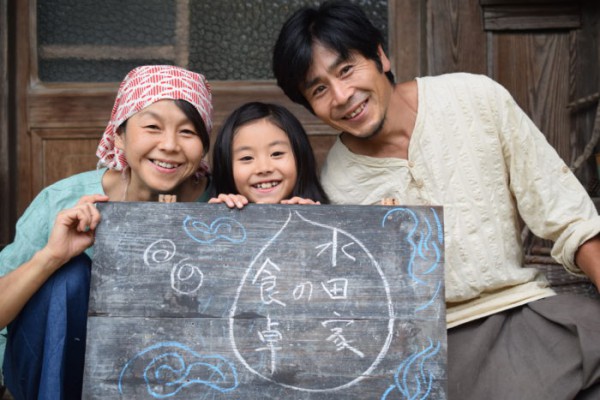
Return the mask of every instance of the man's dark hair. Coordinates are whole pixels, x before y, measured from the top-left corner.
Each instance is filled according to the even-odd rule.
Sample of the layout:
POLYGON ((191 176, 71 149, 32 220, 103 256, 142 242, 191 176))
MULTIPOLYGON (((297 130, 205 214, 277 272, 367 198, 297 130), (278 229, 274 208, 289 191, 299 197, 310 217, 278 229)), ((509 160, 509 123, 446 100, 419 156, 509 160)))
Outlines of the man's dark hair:
MULTIPOLYGON (((300 90, 301 85, 305 82, 307 72, 312 62, 312 44, 317 42, 340 55, 343 59, 348 59, 351 51, 356 51, 366 58, 374 61, 379 69, 384 70, 378 52, 378 46, 385 47, 383 34, 374 26, 360 7, 346 1, 328 1, 318 7, 304 7, 295 12, 284 24, 280 32, 274 48, 273 57, 273 70, 277 83, 291 100, 302 105, 312 112, 312 108, 300 90)), ((395 78, 391 72, 387 72, 386 75, 392 84, 395 78)))

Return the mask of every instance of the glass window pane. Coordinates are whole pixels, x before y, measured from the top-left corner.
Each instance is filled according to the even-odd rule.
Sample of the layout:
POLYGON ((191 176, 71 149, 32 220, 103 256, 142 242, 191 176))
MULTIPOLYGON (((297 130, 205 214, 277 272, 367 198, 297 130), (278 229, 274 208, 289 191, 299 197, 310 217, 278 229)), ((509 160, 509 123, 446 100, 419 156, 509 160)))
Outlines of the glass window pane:
MULTIPOLYGON (((262 80, 273 79, 271 71, 271 50, 281 25, 292 12, 302 6, 316 4, 320 2, 304 0, 233 0, 127 0, 38 0, 37 13, 39 79, 48 82, 96 82, 119 81, 133 67, 144 64, 167 64, 180 65, 203 73, 211 80, 262 80)), ((387 35, 387 1, 353 0, 365 9, 374 23, 387 35)))

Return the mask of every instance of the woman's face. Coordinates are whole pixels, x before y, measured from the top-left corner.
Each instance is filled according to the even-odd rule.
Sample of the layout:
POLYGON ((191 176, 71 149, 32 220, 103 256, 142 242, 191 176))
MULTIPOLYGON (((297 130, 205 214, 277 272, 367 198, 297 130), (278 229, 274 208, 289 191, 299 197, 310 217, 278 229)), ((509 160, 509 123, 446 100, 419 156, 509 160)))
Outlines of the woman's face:
POLYGON ((115 145, 123 150, 131 171, 128 193, 137 193, 140 200, 149 199, 153 194, 168 193, 177 193, 178 188, 192 176, 199 167, 203 156, 203 145, 193 124, 172 100, 160 100, 142 110, 128 119, 125 131, 116 136, 115 145))
POLYGON ((263 118, 241 126, 234 135, 232 146, 233 172, 235 185, 239 193, 245 196, 251 203, 278 203, 282 200, 290 197, 297 180, 296 162, 289 139, 285 132, 268 120, 263 118))

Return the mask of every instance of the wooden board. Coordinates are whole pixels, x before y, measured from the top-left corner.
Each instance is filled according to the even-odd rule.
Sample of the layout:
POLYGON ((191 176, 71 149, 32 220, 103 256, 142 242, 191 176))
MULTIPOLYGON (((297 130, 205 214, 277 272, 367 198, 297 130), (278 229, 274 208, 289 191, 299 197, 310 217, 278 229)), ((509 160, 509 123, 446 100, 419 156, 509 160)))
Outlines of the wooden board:
POLYGON ((97 233, 93 260, 83 399, 135 398, 254 399, 363 399, 446 398, 446 330, 444 296, 442 208, 431 207, 369 206, 317 206, 249 205, 242 210, 231 210, 220 204, 180 203, 107 203, 98 205, 103 217, 97 233))

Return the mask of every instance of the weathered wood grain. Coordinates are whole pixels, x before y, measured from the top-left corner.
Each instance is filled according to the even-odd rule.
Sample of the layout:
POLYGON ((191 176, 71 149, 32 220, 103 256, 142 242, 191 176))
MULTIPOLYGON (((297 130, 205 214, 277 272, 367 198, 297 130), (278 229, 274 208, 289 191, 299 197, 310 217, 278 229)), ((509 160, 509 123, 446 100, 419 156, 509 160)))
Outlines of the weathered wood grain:
POLYGON ((242 210, 231 210, 219 204, 173 203, 99 203, 103 220, 97 231, 92 272, 84 388, 84 399, 127 398, 361 399, 368 398, 446 398, 446 338, 444 296, 442 209, 435 207, 364 206, 309 206, 249 205, 242 210))

